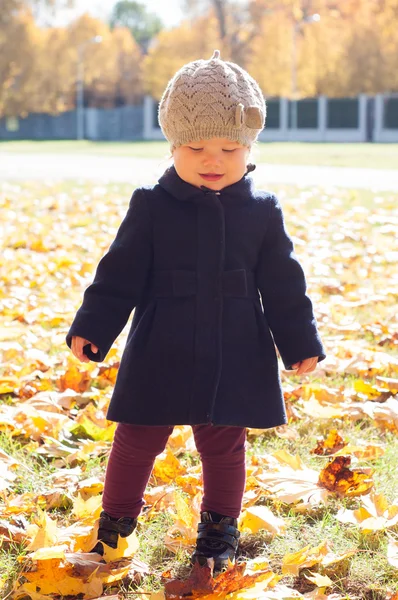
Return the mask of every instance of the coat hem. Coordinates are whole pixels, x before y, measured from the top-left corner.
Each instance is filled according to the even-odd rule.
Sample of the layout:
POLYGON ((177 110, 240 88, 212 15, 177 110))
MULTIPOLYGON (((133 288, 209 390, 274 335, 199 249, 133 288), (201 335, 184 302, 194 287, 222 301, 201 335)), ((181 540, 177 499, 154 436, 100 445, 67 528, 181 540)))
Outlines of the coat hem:
POLYGON ((113 422, 133 425, 151 427, 149 426, 160 427, 191 426, 202 425, 210 425, 224 427, 235 427, 255 429, 269 429, 288 424, 288 420, 279 420, 271 424, 259 424, 235 423, 231 423, 208 421, 189 422, 185 419, 171 423, 155 423, 152 421, 151 423, 139 421, 141 422, 127 420, 117 420, 107 417, 107 420, 113 422))

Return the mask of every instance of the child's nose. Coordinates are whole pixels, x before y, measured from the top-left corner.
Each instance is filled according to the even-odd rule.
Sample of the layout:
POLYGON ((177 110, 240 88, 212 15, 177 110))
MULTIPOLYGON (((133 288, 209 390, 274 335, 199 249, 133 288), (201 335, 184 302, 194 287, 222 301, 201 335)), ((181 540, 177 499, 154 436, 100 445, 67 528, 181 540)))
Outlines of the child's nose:
POLYGON ((212 152, 214 153, 209 153, 204 156, 204 164, 207 165, 216 164, 220 164, 220 163, 222 159, 220 154, 216 152, 212 152))

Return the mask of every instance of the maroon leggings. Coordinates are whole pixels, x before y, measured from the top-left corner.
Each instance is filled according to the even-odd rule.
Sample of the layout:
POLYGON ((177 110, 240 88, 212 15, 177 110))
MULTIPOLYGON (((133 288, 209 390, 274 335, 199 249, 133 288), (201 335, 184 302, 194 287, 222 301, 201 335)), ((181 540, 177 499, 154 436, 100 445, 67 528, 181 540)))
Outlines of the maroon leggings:
MULTIPOLYGON (((145 503, 143 497, 157 455, 163 452, 169 437, 173 430, 174 426, 145 426, 118 423, 107 466, 102 504, 104 510, 110 515, 118 518, 126 516, 137 517, 145 503)), ((239 518, 246 479, 245 453, 246 447, 246 428, 230 426, 215 426, 211 424, 192 425, 196 447, 202 462, 203 483, 204 491, 200 511, 214 511, 223 515, 239 518)))

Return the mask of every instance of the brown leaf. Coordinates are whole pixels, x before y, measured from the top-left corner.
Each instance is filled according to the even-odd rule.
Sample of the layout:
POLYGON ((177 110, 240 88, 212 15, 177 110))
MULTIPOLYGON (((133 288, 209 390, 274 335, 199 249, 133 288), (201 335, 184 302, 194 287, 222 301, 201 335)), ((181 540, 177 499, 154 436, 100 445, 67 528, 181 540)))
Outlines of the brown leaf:
POLYGON ((360 469, 353 471, 348 468, 351 463, 351 457, 347 456, 338 456, 331 461, 321 472, 319 476, 319 483, 327 489, 342 496, 354 496, 369 493, 374 484, 372 479, 369 478, 369 474, 374 472, 369 469, 360 469))
POLYGON ((165 586, 166 600, 181 600, 185 597, 194 598, 198 598, 203 597, 203 600, 218 600, 225 597, 235 591, 242 590, 249 588, 260 582, 264 582, 264 587, 268 587, 268 584, 273 584, 281 578, 269 569, 256 571, 250 574, 244 575, 246 567, 246 563, 236 564, 229 563, 229 568, 213 579, 214 559, 208 559, 207 565, 201 566, 197 562, 193 567, 188 578, 183 581, 176 579, 166 582, 165 586))
POLYGON ((197 597, 199 591, 203 596, 203 592, 213 592, 215 585, 212 575, 212 568, 208 565, 201 566, 199 563, 195 563, 190 573, 189 577, 185 580, 174 579, 166 582, 165 585, 166 598, 178 598, 186 596, 194 597, 194 593, 197 597))

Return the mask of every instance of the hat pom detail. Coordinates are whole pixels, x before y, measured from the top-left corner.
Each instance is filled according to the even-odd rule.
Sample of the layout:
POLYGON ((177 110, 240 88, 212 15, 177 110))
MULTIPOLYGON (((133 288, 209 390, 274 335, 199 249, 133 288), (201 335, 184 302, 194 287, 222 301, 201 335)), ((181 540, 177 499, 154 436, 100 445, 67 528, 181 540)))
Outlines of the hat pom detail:
POLYGON ((219 59, 220 55, 220 51, 216 49, 217 50, 214 50, 213 54, 210 60, 219 59))

